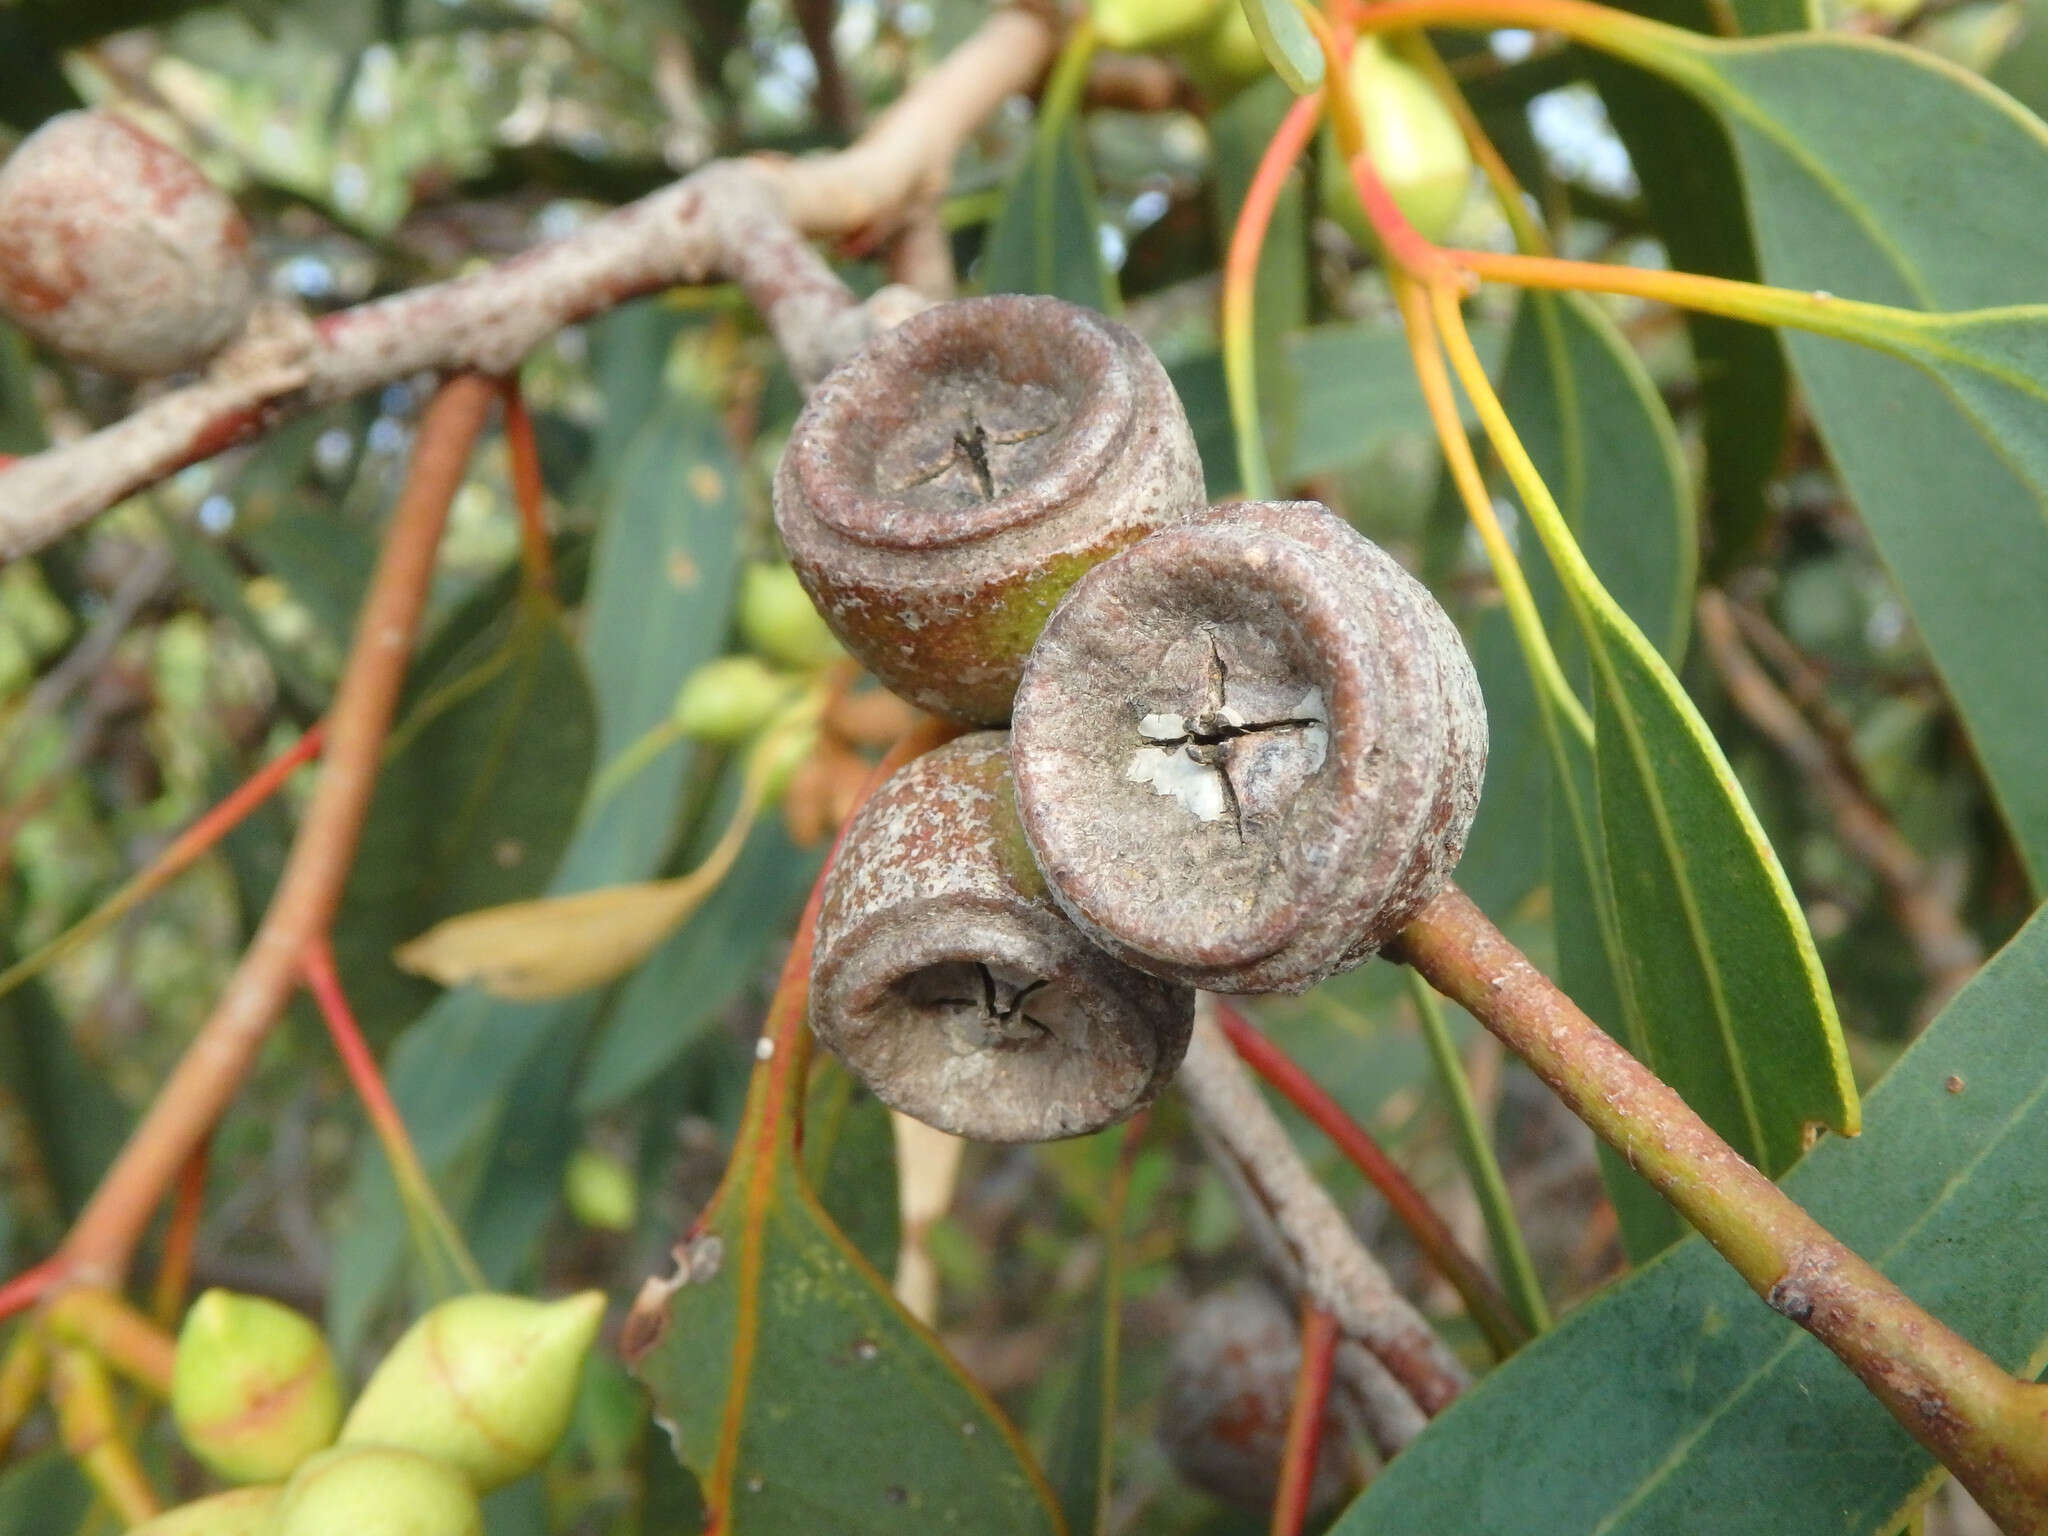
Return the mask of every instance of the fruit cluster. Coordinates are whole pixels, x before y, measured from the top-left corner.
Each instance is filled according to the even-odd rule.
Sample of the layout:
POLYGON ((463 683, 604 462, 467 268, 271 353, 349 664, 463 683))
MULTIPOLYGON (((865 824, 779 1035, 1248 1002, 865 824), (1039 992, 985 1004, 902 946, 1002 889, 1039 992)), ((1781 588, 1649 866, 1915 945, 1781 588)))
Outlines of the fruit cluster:
POLYGON ((1124 326, 1051 298, 995 297, 938 305, 876 340, 823 383, 798 421, 776 480, 776 518, 799 577, 848 651, 913 701, 980 730, 905 767, 854 818, 828 875, 818 922, 810 1001, 813 1030, 889 1105, 955 1134, 1004 1142, 1071 1136, 1111 1124, 1147 1102, 1180 1064, 1198 987, 1225 992, 1298 991, 1366 959, 1418 912, 1449 876, 1476 808, 1487 743, 1483 702, 1457 630, 1425 588, 1382 551, 1316 502, 1205 504, 1191 430, 1159 363, 1124 326))
POLYGON ((478 1496, 533 1471, 552 1450, 568 1423, 583 1363, 602 1318, 603 1296, 593 1291, 551 1303, 485 1293, 460 1296, 428 1311, 400 1338, 373 1373, 346 1416, 334 1361, 320 1332, 299 1314, 266 1299, 214 1290, 192 1304, 180 1333, 173 1369, 172 1412, 186 1448, 215 1475, 240 1487, 173 1509, 142 1526, 133 1536, 350 1536, 397 1529, 419 1536, 483 1536, 478 1496))

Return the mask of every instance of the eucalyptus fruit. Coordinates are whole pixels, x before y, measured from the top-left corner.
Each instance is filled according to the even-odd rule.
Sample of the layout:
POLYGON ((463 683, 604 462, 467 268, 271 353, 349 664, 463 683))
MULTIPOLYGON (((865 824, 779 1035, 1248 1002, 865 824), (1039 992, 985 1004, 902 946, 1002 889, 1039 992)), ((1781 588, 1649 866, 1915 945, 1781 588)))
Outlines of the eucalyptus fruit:
MULTIPOLYGON (((1361 37, 1349 62, 1349 79, 1360 110, 1367 154, 1401 214, 1425 239, 1438 240, 1450 229, 1467 199, 1473 165, 1470 151, 1455 118, 1418 70, 1393 56, 1376 36, 1361 37)), ((1326 124, 1319 162, 1320 194, 1323 210, 1338 220, 1360 245, 1370 250, 1378 244, 1330 124, 1326 124)))
POLYGON ((1006 722, 1025 655, 1060 596, 1089 566, 1201 507, 1204 482, 1190 427, 1162 366, 1133 331, 1092 311, 1053 298, 1005 295, 937 304, 876 337, 818 385, 793 429, 773 482, 776 524, 804 587, 845 647, 892 689, 925 709, 976 725, 1006 722))
POLYGON ((1129 52, 1147 51, 1202 35, 1213 23, 1216 15, 1225 5, 1235 6, 1239 0, 1091 0, 1090 13, 1099 40, 1108 47, 1129 52))
POLYGON ((1193 991, 1132 969, 1095 946, 1062 915, 1047 892, 1016 822, 1005 736, 982 732, 953 741, 899 770, 856 815, 828 874, 817 926, 810 1013, 814 1031, 883 1102, 942 1131, 990 1142, 1034 1141, 1083 1134, 1123 1119, 1150 1099, 1179 1066, 1192 1028, 1193 991))
POLYGON ((1215 992, 1298 991, 1365 960, 1412 918, 1448 878, 1476 810, 1486 751, 1486 720, 1475 674, 1455 627, 1424 586, 1320 503, 1229 504, 1147 540, 1082 577, 1052 618, 1032 653, 1017 699, 1011 752, 1022 828, 1055 901, 1094 940, 1134 967, 1215 992))
POLYGON ((112 372, 152 377, 201 365, 244 327, 254 296, 248 228, 232 201, 180 153, 111 112, 77 111, 52 118, 19 145, 0 170, 0 311, 57 352, 112 372))
POLYGON ((268 1299, 215 1289, 206 1292, 189 1308, 177 1341, 170 1405, 182 1439, 195 1456, 223 1479, 254 1484, 282 1480, 310 1455, 333 1443, 341 1420, 341 1393, 333 1358, 318 1328, 297 1313, 268 1299))

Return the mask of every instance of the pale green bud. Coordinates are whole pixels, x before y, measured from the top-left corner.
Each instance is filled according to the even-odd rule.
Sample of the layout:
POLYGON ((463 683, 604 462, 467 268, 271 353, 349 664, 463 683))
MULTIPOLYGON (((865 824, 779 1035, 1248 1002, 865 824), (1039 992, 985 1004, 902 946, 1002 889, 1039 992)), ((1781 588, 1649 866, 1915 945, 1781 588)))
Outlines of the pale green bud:
POLYGON ((483 1520, 476 1493, 457 1469, 414 1451, 383 1446, 346 1444, 319 1454, 299 1469, 279 1497, 270 1536, 483 1536, 483 1520))
POLYGON ((797 670, 814 670, 841 658, 845 653, 789 565, 757 563, 749 565, 742 574, 738 602, 739 633, 749 649, 770 660, 797 670))
POLYGON ((1209 29, 1177 52, 1182 65, 1201 88, 1212 97, 1221 100, 1271 72, 1269 64, 1246 16, 1242 0, 1227 0, 1216 12, 1209 29))
POLYGON ((432 1308, 405 1333, 377 1368, 342 1427, 342 1443, 396 1446, 430 1455, 460 1469, 479 1491, 488 1491, 535 1469, 551 1452, 567 1425, 584 1360, 604 1313, 603 1293, 592 1291, 551 1303, 486 1292, 458 1297, 432 1308))
POLYGON ((767 723, 801 685, 797 679, 774 670, 754 655, 723 656, 699 667, 686 678, 677 696, 673 711, 675 726, 686 738, 730 745, 746 739, 767 723))
POLYGON ((1212 22, 1221 0, 1092 0, 1091 12, 1097 36, 1107 47, 1130 52, 1147 51, 1200 35, 1212 22))
POLYGON ((236 1489, 176 1507, 129 1531, 127 1536, 273 1536, 273 1519, 282 1485, 270 1484, 236 1489))
POLYGON ((343 1406, 333 1358, 319 1330, 299 1313, 267 1299, 216 1289, 205 1292, 189 1309, 177 1342, 170 1404, 182 1439, 195 1456, 223 1479, 235 1482, 272 1482, 285 1478, 307 1457, 333 1443, 343 1406))
POLYGON ((564 1197, 570 1212, 583 1224, 604 1231, 627 1231, 633 1226, 637 1208, 637 1191, 632 1171, 621 1159, 588 1146, 577 1151, 570 1160, 564 1175, 564 1197))
MULTIPOLYGON (((1453 224, 1467 197, 1473 161, 1457 121, 1417 70, 1390 55, 1376 38, 1363 38, 1352 54, 1350 75, 1372 164, 1403 216, 1426 240, 1439 240, 1453 224)), ((1377 242, 1332 132, 1327 126, 1319 170, 1322 205, 1367 249, 1377 242)))

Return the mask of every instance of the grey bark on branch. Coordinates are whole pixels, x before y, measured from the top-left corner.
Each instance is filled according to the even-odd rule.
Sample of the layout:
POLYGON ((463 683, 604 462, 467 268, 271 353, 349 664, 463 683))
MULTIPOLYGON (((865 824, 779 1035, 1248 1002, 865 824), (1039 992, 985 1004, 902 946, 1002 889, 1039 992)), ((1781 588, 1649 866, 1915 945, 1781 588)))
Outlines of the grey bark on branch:
POLYGON ((510 372, 531 349, 556 331, 631 298, 679 284, 736 280, 759 309, 806 387, 865 339, 923 303, 908 290, 886 289, 860 306, 807 239, 888 232, 907 214, 928 208, 944 190, 957 149, 1007 97, 1032 85, 1051 60, 1058 41, 1055 26, 1037 10, 999 9, 843 151, 791 160, 760 158, 717 162, 662 190, 489 269, 311 320, 281 305, 264 312, 198 381, 161 393, 119 423, 0 469, 0 560, 10 561, 42 548, 122 499, 301 412, 425 371, 510 372))
POLYGON ((1198 1132, 1237 1195, 1252 1228, 1266 1240, 1291 1287, 1337 1319, 1344 1340, 1360 1346, 1386 1373, 1358 1372, 1340 1348, 1339 1365, 1358 1396, 1382 1451, 1396 1450, 1469 1384, 1469 1375, 1427 1321, 1398 1291, 1309 1169, 1215 1021, 1213 1000, 1203 995, 1178 1085, 1187 1098, 1198 1132), (1414 1408, 1404 1414, 1386 1388, 1396 1382, 1414 1408))

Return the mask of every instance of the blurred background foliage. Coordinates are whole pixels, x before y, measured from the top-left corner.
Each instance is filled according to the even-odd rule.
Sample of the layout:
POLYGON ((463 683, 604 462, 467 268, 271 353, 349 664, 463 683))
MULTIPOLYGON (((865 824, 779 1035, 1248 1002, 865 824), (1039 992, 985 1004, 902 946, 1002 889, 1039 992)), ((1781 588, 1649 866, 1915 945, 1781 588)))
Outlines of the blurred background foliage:
MULTIPOLYGON (((494 1283, 538 1292, 593 1283, 626 1300, 713 1189, 736 1118, 762 999, 822 850, 813 829, 764 821, 704 910, 618 984, 552 1004, 438 990, 391 965, 392 946, 472 907, 692 868, 737 795, 733 754, 675 743, 602 803, 585 804, 592 777, 664 718, 683 679, 734 645, 733 598, 746 563, 775 557, 766 480, 800 397, 737 294, 712 289, 641 301, 556 336, 524 368, 557 532, 558 608, 522 598, 503 444, 489 438, 455 507, 427 627, 335 939, 345 982, 427 1161, 494 1283)), ((722 154, 839 144, 980 18, 960 0, 13 0, 0 5, 0 115, 17 131, 76 100, 115 105, 192 154, 251 210, 274 290, 325 311, 507 255, 722 154)), ((48 553, 0 572, 0 942, 18 956, 74 922, 324 708, 428 384, 420 380, 314 414, 128 502, 48 553)), ((1178 1482, 1150 1434, 1167 1347, 1191 1300, 1248 1267, 1236 1212, 1169 1095, 1147 1125, 1116 1232, 1105 1231, 1116 1134, 1040 1148, 970 1148, 956 1203, 927 1234, 945 1340, 1043 1450, 1064 1420, 1111 1242, 1122 1242, 1116 1529, 1160 1534, 1264 1529, 1178 1482)), ((1982 947, 2002 941, 2031 905, 2019 866, 1901 600, 1795 405, 1766 437, 1752 484, 1721 475, 1700 513, 1702 557, 1742 650, 1917 861, 1926 892, 1982 947)), ((1056 241, 1038 240, 1028 103, 1017 102, 972 142, 942 212, 963 282, 1116 304, 1168 362, 1195 423, 1215 495, 1237 489, 1215 334, 1218 260, 1253 164, 1287 99, 1276 81, 1221 102, 1155 66, 1099 70, 1052 186, 1056 241)), ((0 1271, 46 1252, 212 1001, 269 895, 302 782, 166 891, 0 1004, 0 1271)), ((1329 502, 1428 577, 1508 667, 1487 570, 1447 493, 1381 277, 1297 179, 1282 202, 1260 288, 1262 398, 1280 480, 1329 502)), ((215 1143, 197 1279, 275 1294, 327 1318, 344 1358, 364 1362, 420 1299, 394 1194, 316 1021, 301 1003, 215 1143)), ((1948 987, 1822 787, 1695 640, 1683 675, 1730 755, 1804 902, 1866 1082, 1880 1074, 1948 987)), ((1456 56, 1453 67, 1573 254, 1659 262, 1656 220, 1580 53, 1508 33, 1456 56)), ((1408 1168, 1474 1250, 1485 1237, 1411 1006, 1390 967, 1373 966, 1256 1014, 1408 1168)), ((1566 1308, 1621 1267, 1588 1135, 1461 1017, 1459 1037, 1552 1302, 1566 1308)), ((556 1465, 493 1500, 492 1534, 685 1530, 691 1493, 612 1356, 601 1352, 556 1465)), ((1534 730, 1497 709, 1485 828, 1462 878, 1539 958, 1550 946, 1542 778, 1518 768, 1534 730)), ((1830 9, 1828 26, 1898 34, 2048 106, 2048 2, 1886 0, 1830 9)), ((118 418, 136 398, 127 386, 38 354, 0 325, 0 451, 22 451, 118 418)), ((899 1243, 887 1119, 828 1068, 813 1089, 844 1102, 824 1197, 885 1272, 899 1243)), ((1665 309, 1605 303, 1673 414, 1697 489, 1713 451, 1689 332, 1665 309)), ((1479 1340, 1351 1169, 1303 1127, 1301 1146, 1405 1283, 1477 1362, 1479 1340)), ((33 1456, 0 1478, 0 1532, 64 1530, 62 1474, 33 1456)), ((1499 359, 1512 302, 1489 291, 1478 332, 1499 359)), ((1456 239, 1498 245, 1498 216, 1475 196, 1456 239)), ((857 286, 882 280, 870 252, 841 252, 857 286)))

